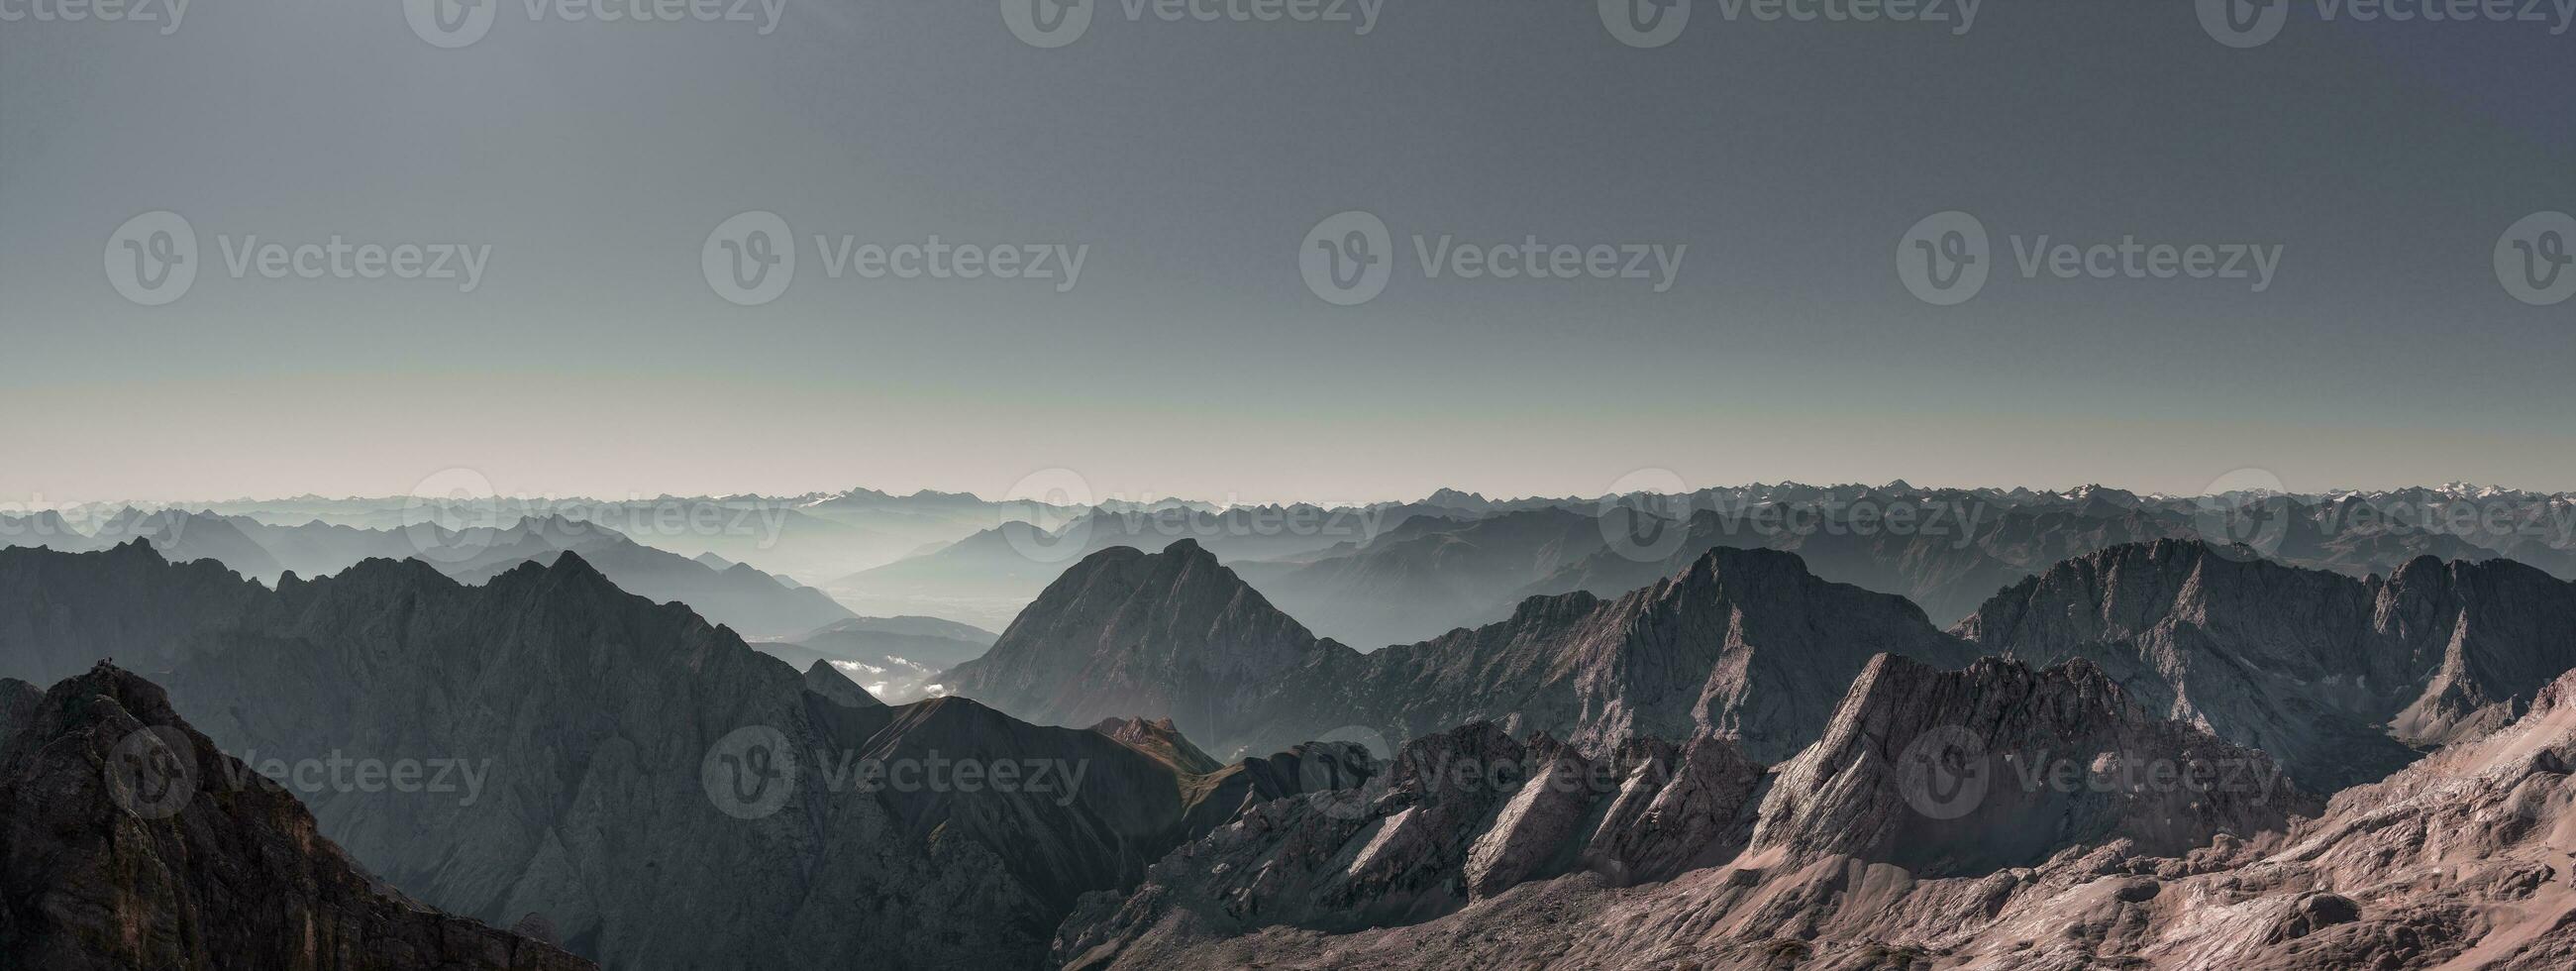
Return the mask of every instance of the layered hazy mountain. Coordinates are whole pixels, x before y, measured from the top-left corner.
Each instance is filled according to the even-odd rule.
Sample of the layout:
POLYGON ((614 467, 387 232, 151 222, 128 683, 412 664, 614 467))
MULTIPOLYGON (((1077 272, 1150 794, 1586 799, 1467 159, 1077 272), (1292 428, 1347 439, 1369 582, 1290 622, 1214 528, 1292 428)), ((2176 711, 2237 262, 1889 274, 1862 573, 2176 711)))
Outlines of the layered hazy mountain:
MULTIPOLYGON (((0 760, 7 954, 217 968, 198 954, 266 955, 302 927, 329 959, 278 958, 276 967, 601 967, 1402 968, 2562 968, 2574 959, 2576 584, 2565 579, 2567 497, 2458 487, 2310 496, 2157 497, 2114 491, 1938 490, 1886 487, 1758 486, 1681 496, 1498 500, 1456 491, 1372 512, 1353 537, 1262 530, 1267 517, 1332 509, 1163 504, 1030 508, 845 577, 914 578, 906 598, 1025 597, 989 629, 934 612, 793 614, 824 592, 766 569, 763 547, 678 551, 580 517, 388 525, 355 499, 8 520, 0 553, 0 678, 0 760), (136 812, 133 766, 170 766, 182 747, 227 783, 163 826, 136 812), (126 722, 196 740, 124 752, 126 722), (1353 644, 1351 628, 1404 635, 1353 644)), ((998 505, 960 495, 801 497, 794 514, 849 530, 913 514, 952 530, 998 505)), ((690 508, 761 510, 768 499, 721 496, 690 508)))
MULTIPOLYGON (((211 561, 272 587, 289 573, 308 578, 339 573, 367 559, 417 559, 462 582, 481 583, 524 562, 548 563, 566 551, 578 551, 625 589, 659 600, 676 600, 751 637, 785 637, 856 617, 826 594, 746 565, 707 556, 693 559, 635 542, 624 534, 593 524, 559 517, 521 520, 504 527, 448 528, 425 522, 397 528, 366 528, 313 521, 291 526, 271 524, 252 517, 177 511, 145 512, 129 508, 110 518, 98 535, 144 541, 174 562, 211 561)), ((83 549, 92 544, 55 548, 83 549)))
POLYGON ((1731 732, 1761 758, 1779 758, 1814 739, 1839 693, 1872 654, 1894 652, 1950 665, 1974 657, 1966 644, 1941 632, 1905 600, 1816 579, 1793 556, 1769 551, 1712 550, 1681 573, 1611 601, 1582 593, 1527 600, 1511 618, 1491 625, 1366 654, 1309 632, 1192 540, 1150 555, 1122 547, 1095 554, 1068 571, 1007 629, 988 654, 945 675, 953 691, 1044 724, 1086 724, 1122 713, 1167 718, 1220 752, 1260 752, 1306 738, 1357 735, 1393 742, 1473 721, 1496 721, 1512 733, 1542 731, 1599 752, 1629 737, 1685 738, 1707 728, 1731 732))
POLYGON ((516 567, 480 586, 463 585, 418 561, 369 560, 329 578, 287 580, 274 592, 207 561, 174 565, 140 542, 97 554, 0 549, 0 602, 24 605, 0 634, 0 673, 40 680, 102 654, 159 670, 173 709, 246 764, 415 767, 412 787, 355 783, 344 769, 285 777, 327 837, 392 886, 436 907, 497 924, 537 917, 572 951, 616 968, 844 967, 852 954, 879 954, 887 967, 1033 967, 1080 894, 1130 885, 1154 858, 1254 801, 1355 784, 1373 765, 1359 747, 1304 746, 1240 765, 1176 764, 1169 745, 1132 745, 1113 732, 1033 726, 961 698, 892 707, 761 653, 686 609, 622 592, 578 552, 516 567))
POLYGON ((938 675, 984 653, 998 639, 996 634, 969 625, 928 617, 849 618, 778 641, 754 641, 751 646, 800 668, 825 663, 866 688, 872 694, 893 703, 906 703, 947 692, 938 675))

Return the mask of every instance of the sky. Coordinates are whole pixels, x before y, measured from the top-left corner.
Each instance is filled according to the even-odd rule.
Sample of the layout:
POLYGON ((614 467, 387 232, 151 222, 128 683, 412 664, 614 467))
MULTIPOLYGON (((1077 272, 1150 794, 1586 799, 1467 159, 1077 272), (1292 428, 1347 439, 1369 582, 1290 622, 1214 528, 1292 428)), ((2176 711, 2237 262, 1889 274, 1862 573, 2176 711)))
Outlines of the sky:
POLYGON ((441 41, 438 1, 186 6, 180 21, 61 21, 58 0, 0 2, 0 503, 405 493, 464 469, 506 493, 619 495, 935 488, 998 495, 1069 469, 1099 495, 1347 502, 1416 497, 1446 485, 1498 495, 1599 494, 1646 471, 1694 486, 1770 481, 2120 487, 2189 494, 2253 468, 2301 490, 2459 481, 2576 490, 2576 301, 2534 306, 2507 287, 2497 253, 2533 213, 2576 212, 2576 37, 2547 23, 2355 22, 2348 8, 2296 3, 2268 43, 2230 47, 2184 2, 1983 2, 1964 33, 1952 0, 1943 23, 1761 20, 1754 6, 1703 0, 1659 47, 1623 42, 1615 13, 1578 0, 1325 1, 1315 8, 1198 0, 1213 21, 1093 0, 1087 28, 1057 47, 1022 40, 1003 0, 723 3, 495 0, 441 41), (2055 275, 2046 246, 2123 242, 2236 253, 2245 277, 2157 279, 2106 258, 2107 277, 2055 275), (870 273, 856 253, 936 238, 1053 269, 1051 278, 933 277, 870 273), (1900 268, 1924 252, 1981 256, 1984 284, 1918 298, 1900 268), (1351 255, 1349 210, 1385 226, 1382 288, 1307 270, 1351 255), (746 289, 752 251, 740 213, 773 214, 797 265, 746 289), (1516 276, 1462 278, 1458 245, 1499 246, 1516 276), (748 20, 597 21, 634 10, 741 12, 748 20), (1253 9, 1343 11, 1353 22, 1227 20, 1253 9), (387 267, 406 247, 455 277, 399 279, 387 267), (1945 234, 1965 212, 1987 239, 1982 254, 1945 234))

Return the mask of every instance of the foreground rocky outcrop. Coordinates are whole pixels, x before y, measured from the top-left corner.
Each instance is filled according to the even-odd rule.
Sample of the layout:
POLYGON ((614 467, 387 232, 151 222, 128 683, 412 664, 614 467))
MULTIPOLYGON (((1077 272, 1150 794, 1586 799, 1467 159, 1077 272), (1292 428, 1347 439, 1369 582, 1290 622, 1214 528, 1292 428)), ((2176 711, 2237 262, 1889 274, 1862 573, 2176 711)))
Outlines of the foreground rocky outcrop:
POLYGON ((1851 689, 1822 738, 1790 763, 1765 772, 1713 736, 1680 749, 1648 743, 1599 762, 1541 736, 1523 744, 1485 724, 1413 742, 1379 783, 1352 793, 1312 794, 1263 806, 1167 857, 1133 895, 1090 897, 1059 934, 1056 955, 1073 968, 1291 967, 1296 968, 1648 968, 1901 967, 1957 949, 1960 932, 1991 927, 2019 904, 2063 920, 2048 943, 2134 920, 2123 909, 2159 899, 2161 883, 2274 839, 2319 803, 2286 784, 2266 757, 2141 713, 2100 671, 2082 663, 2042 670, 1994 659, 1951 672, 1881 656, 1851 689), (1455 767, 1527 766, 1518 776, 1455 771, 1455 767), (2155 852, 2193 855, 2192 861, 2145 862, 2155 852))
POLYGON ((1745 845, 1762 773, 1725 741, 1707 736, 1685 747, 1641 740, 1597 761, 1542 735, 1520 743, 1492 723, 1478 723, 1412 742, 1366 786, 1248 805, 1234 819, 1156 863, 1137 892, 1093 894, 1066 924, 1055 955, 1068 968, 1192 965, 1197 944, 1271 926, 1336 933, 1433 920, 1527 882, 1579 870, 1615 882, 1658 879, 1731 856, 1745 845))
POLYGON ((1313 636, 1195 544, 1184 540, 1155 555, 1121 549, 1100 553, 1067 571, 986 655, 947 676, 956 691, 1035 721, 1085 725, 1119 713, 1168 718, 1222 755, 1267 752, 1313 738, 1370 737, 1380 745, 1485 720, 1516 736, 1543 731, 1595 756, 1606 756, 1630 738, 1689 738, 1708 730, 1727 734, 1755 759, 1783 759, 1817 737, 1845 689, 1872 655, 1887 651, 1949 666, 1974 657, 1967 645, 1932 628, 1921 612, 1899 598, 1817 580, 1792 555, 1760 550, 1714 549, 1680 573, 1610 601, 1584 593, 1530 599, 1507 621, 1366 654, 1313 636))
POLYGON ((469 971, 574 971, 595 966, 550 944, 431 909, 374 882, 325 837, 294 797, 269 785, 176 716, 159 687, 102 663, 37 697, 25 682, 0 682, 0 906, 0 966, 61 971, 258 969, 262 971, 469 971))
POLYGON ((0 549, 0 601, 39 618, 0 637, 0 671, 13 672, 92 652, 129 657, 136 603, 167 606, 152 622, 171 702, 222 749, 283 780, 331 839, 395 888, 450 911, 498 925, 552 926, 567 950, 619 969, 838 968, 864 954, 881 967, 1031 967, 1042 961, 1056 927, 1084 893, 1132 886, 1165 851, 1220 823, 1242 804, 1360 782, 1375 765, 1357 746, 1325 744, 1215 769, 1167 761, 1100 732, 1030 725, 963 698, 885 707, 829 668, 801 673, 675 604, 655 604, 619 590, 577 554, 516 568, 481 586, 464 586, 417 562, 368 561, 327 579, 288 581, 272 592, 222 571, 226 591, 197 564, 169 565, 146 547, 92 554, 0 549))
POLYGON ((2413 559, 2388 576, 2363 579, 2272 564, 2240 548, 2227 551, 2196 542, 2170 541, 2118 547, 2066 562, 2003 593, 1955 629, 1985 651, 2045 663, 2081 657, 2098 664, 2150 709, 2277 756, 2303 783, 2322 792, 2380 779, 2432 747, 2483 734, 2517 716, 2541 687, 2576 664, 2576 586, 2515 562, 2413 559))

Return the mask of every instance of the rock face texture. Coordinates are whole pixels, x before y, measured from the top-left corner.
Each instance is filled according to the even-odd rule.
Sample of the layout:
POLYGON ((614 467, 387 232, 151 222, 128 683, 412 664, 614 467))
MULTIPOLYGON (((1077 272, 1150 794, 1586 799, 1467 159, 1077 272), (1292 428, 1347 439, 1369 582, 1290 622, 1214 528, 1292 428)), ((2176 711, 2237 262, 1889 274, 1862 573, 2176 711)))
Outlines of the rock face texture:
MULTIPOLYGON (((1221 752, 1232 752, 1256 726, 1244 720, 1278 707, 1272 697, 1326 655, 1354 654, 1337 644, 1320 640, 1270 604, 1192 540, 1184 539, 1153 555, 1121 546, 1089 556, 1050 585, 984 656, 954 669, 943 678, 957 694, 982 699, 1029 721, 1081 727, 1118 717, 1173 718, 1185 734, 1211 739, 1221 752)), ((1248 752, 1270 752, 1321 733, 1291 738, 1271 733, 1248 752)))
POLYGON ((1955 630, 1985 651, 2044 663, 2076 656, 2094 661, 2151 710, 2276 755, 2304 785, 2321 792, 2382 778, 2430 747, 2489 731, 2518 714, 2541 686, 2576 664, 2576 586, 2515 562, 2410 560, 2386 578, 2353 579, 2337 574, 2287 567, 2194 541, 2121 546, 2063 563, 1999 595, 1955 630))
POLYGON ((1797 860, 1839 856, 1895 864, 1919 876, 1980 875, 2007 868, 2036 866, 2063 848, 2125 840, 2143 853, 2182 854, 2222 832, 2245 836, 2286 827, 2289 812, 2313 808, 2264 753, 2232 746, 2188 726, 2144 715, 2098 667, 2081 660, 2044 670, 1990 657, 1961 670, 1943 671, 1893 656, 1881 656, 1856 680, 1823 739, 1781 768, 1753 845, 1797 860))
POLYGON ((85 655, 143 656, 131 630, 151 604, 172 705, 240 761, 283 777, 329 838, 394 887, 446 910, 505 927, 534 914, 557 930, 566 949, 617 969, 838 968, 862 953, 885 967, 1031 967, 1043 959, 1058 923, 1083 894, 1133 885, 1148 864, 1243 803, 1292 796, 1303 783, 1352 786, 1370 769, 1365 754, 1332 745, 1204 774, 1185 771, 1100 733, 1029 725, 962 698, 886 707, 803 675, 681 607, 626 595, 574 553, 466 587, 417 562, 371 561, 324 580, 289 580, 273 593, 205 564, 172 565, 138 547, 93 554, 0 550, 0 603, 43 603, 42 624, 10 628, 0 643, 0 670, 12 673, 85 655))
POLYGON ((23 682, 0 683, 0 729, 0 841, 0 964, 31 969, 256 969, 280 971, 412 971, 419 969, 571 971, 595 966, 549 944, 431 909, 376 884, 326 838, 294 797, 257 779, 175 715, 157 686, 103 663, 31 700, 23 682))
MULTIPOLYGON (((1094 896, 1065 925, 1056 949, 1068 968, 1788 968, 1974 967, 2107 967, 2145 948, 2153 916, 2185 905, 2165 883, 2244 861, 2319 803, 2278 782, 2269 760, 2181 725, 2147 718, 2089 664, 2038 670, 2001 660, 1946 672, 1883 656, 1856 683, 1820 742, 1768 774, 1711 737, 1683 749, 1642 745, 1586 774, 1582 756, 1540 737, 1520 746, 1491 726, 1473 726, 1411 744, 1381 784, 1352 793, 1312 794, 1263 806, 1167 857, 1127 899, 1094 896), (1459 786, 1445 766, 1501 761, 1535 766, 1517 782, 1459 786), (1562 785, 1577 774, 1615 781, 1606 788, 1562 785), (2022 758, 2065 767, 2036 774, 2015 769, 2022 758), (2149 848, 2193 855, 2187 859, 2150 859, 2149 848)), ((2344 919, 2332 900, 2307 904, 2311 924, 2344 919)))
POLYGON ((1952 666, 1972 658, 1969 646, 1932 628, 1921 612, 1899 598, 1817 580, 1788 553, 1714 549, 1680 573, 1611 601, 1580 593, 1527 601, 1509 621, 1364 655, 1307 632, 1194 544, 1182 542, 1154 555, 1112 549, 1069 569, 984 657, 949 674, 958 692, 1037 722, 1087 724, 1118 715, 1172 718, 1182 731, 1226 755, 1272 751, 1312 738, 1410 739, 1474 721, 1494 721, 1509 734, 1546 733, 1601 756, 1629 738, 1688 738, 1709 730, 1727 734, 1756 759, 1783 759, 1817 737, 1849 682, 1874 653, 1892 652, 1952 666))
POLYGON ((1414 741, 1363 788, 1309 794, 1247 807, 1230 822, 1167 856, 1133 895, 1096 894, 1064 926, 1055 957, 1067 968, 1202 966, 1194 944, 1272 926, 1338 933, 1432 920, 1530 881, 1581 870, 1616 882, 1661 878, 1697 862, 1727 858, 1744 845, 1762 773, 1722 740, 1707 737, 1682 750, 1660 742, 1633 742, 1611 757, 1595 761, 1543 735, 1519 743, 1491 723, 1478 723, 1414 741))

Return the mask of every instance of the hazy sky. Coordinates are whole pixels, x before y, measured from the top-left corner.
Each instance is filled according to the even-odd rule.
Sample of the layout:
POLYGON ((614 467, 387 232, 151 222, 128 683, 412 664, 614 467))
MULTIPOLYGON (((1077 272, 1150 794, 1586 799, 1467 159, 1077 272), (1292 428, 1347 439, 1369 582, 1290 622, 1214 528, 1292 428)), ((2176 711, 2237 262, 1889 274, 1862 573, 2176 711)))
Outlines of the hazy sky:
POLYGON ((474 469, 504 492, 624 493, 932 487, 998 493, 1038 469, 1072 468, 1102 493, 1351 500, 1417 496, 1443 484, 1504 494, 1597 494, 1637 468, 1668 468, 1695 486, 1763 480, 2122 486, 2192 492, 2236 468, 2268 468, 2295 489, 2459 480, 2576 489, 2576 301, 2533 307, 2507 293, 2494 266, 2500 235, 2532 212, 2576 211, 2576 39, 2545 24, 2349 23, 2300 2, 2270 44, 2239 50, 2213 40, 2188 2, 1985 2, 1963 37, 1952 23, 1762 22, 1703 0, 1678 38, 1648 50, 1617 41, 1590 1, 1389 2, 1364 37, 1349 23, 1169 22, 1100 0, 1079 40, 1044 50, 1016 38, 996 1, 786 2, 766 37, 753 22, 566 22, 559 7, 500 0, 481 39, 447 50, 416 36, 402 3, 189 5, 181 23, 0 21, 0 501, 401 493, 446 468, 474 469), (1471 243, 1686 246, 1670 279, 1428 279, 1415 249, 1446 234, 1471 243), (1087 247, 1079 282, 829 277, 827 247, 927 242, 1087 247), (2024 277, 2016 248, 2057 241, 2279 246, 2273 280, 2024 277), (488 246, 478 280, 263 277, 247 242, 324 243, 488 246), (1918 219, 1965 210, 1990 231, 1989 282, 1967 303, 1934 307, 1899 282, 1897 252, 1918 219), (797 234, 794 282, 770 303, 737 307, 710 284, 702 256, 720 222, 752 210, 777 213, 797 234), (1392 232, 1385 291, 1354 307, 1326 302, 1300 276, 1309 230, 1345 209, 1373 212, 1392 232), (195 282, 167 306, 127 300, 109 273, 122 225, 159 209, 183 216, 197 243, 195 282))

